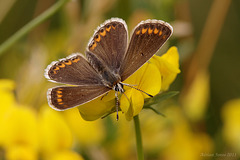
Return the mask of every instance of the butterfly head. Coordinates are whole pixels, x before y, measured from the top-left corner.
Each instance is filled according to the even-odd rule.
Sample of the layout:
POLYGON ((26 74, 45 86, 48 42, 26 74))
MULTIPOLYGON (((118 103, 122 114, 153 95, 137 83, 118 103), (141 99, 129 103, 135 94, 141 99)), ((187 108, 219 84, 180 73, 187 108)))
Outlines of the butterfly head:
POLYGON ((117 83, 113 86, 113 90, 117 92, 124 93, 123 84, 121 83, 117 83))

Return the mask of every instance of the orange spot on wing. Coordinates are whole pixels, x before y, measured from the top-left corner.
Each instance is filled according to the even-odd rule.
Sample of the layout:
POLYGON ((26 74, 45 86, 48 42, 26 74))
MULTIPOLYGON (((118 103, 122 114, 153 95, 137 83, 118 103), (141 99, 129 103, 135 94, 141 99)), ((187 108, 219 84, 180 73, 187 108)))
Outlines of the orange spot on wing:
POLYGON ((104 31, 100 32, 100 35, 104 37, 106 34, 106 30, 102 30, 104 31))
POLYGON ((95 42, 93 45, 93 50, 97 45, 95 42))
POLYGON ((147 29, 148 28, 143 28, 142 30, 142 34, 146 33, 147 29))
POLYGON ((67 65, 71 65, 73 63, 69 60, 68 60, 64 63, 67 65))
POLYGON ((65 66, 64 62, 63 64, 62 62, 59 66, 60 68, 64 68, 65 66))
POLYGON ((164 36, 161 38, 166 39, 166 35, 162 35, 164 36))
POLYGON ((59 98, 62 98, 63 95, 59 94, 57 94, 58 99, 59 98))
POLYGON ((111 26, 110 25, 106 27, 106 31, 109 32, 111 30, 111 26))
POLYGON ((141 31, 139 29, 137 32, 136 30, 136 35, 139 35, 141 31))
POLYGON ((159 30, 156 28, 154 30, 154 34, 157 34, 159 30))
POLYGON ((58 93, 56 94, 62 94, 62 91, 60 90, 55 91, 58 93))
POLYGON ((90 45, 90 50, 95 50, 93 49, 97 46, 96 42, 93 42, 91 46, 90 45))
POLYGON ((60 102, 62 102, 62 100, 63 99, 59 98, 57 100, 58 104, 60 102))
POLYGON ((71 61, 75 63, 79 61, 80 61, 80 57, 78 57, 74 59, 71 61))
POLYGON ((153 29, 149 28, 148 30, 148 34, 151 34, 153 31, 153 29))
POLYGON ((67 105, 62 106, 65 108, 69 108, 69 106, 67 105))
POLYGON ((162 31, 160 31, 159 34, 160 37, 162 35, 162 31))
POLYGON ((101 38, 99 35, 94 38, 96 42, 100 42, 101 38))
POLYGON ((57 67, 53 70, 56 71, 60 69, 61 68, 57 67))
POLYGON ((60 105, 61 105, 64 103, 62 102, 57 103, 60 105))

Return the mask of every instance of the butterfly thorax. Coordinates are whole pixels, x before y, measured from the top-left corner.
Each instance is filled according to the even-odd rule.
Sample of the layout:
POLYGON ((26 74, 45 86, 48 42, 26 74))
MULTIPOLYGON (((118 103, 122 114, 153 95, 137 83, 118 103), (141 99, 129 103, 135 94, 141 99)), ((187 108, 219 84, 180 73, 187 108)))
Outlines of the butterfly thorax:
POLYGON ((93 68, 95 69, 101 78, 102 79, 102 83, 106 86, 114 90, 123 90, 120 84, 119 83, 121 80, 121 78, 118 72, 120 72, 116 69, 111 69, 106 65, 104 61, 103 61, 94 54, 88 51, 86 52, 86 56, 88 59, 93 68))

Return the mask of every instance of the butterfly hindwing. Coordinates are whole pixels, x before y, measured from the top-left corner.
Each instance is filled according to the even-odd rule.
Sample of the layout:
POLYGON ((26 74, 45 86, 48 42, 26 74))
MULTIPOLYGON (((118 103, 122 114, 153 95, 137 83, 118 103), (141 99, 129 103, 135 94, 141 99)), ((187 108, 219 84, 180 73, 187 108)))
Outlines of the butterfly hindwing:
POLYGON ((137 70, 156 53, 159 49, 167 40, 171 35, 172 33, 172 28, 168 23, 158 20, 145 20, 147 21, 143 21, 137 25, 133 31, 129 45, 121 66, 120 73, 121 79, 122 81, 129 77, 132 74, 137 70))
POLYGON ((60 83, 76 85, 102 85, 101 79, 99 75, 93 68, 87 60, 80 54, 74 54, 64 59, 58 60, 60 61, 55 61, 50 64, 45 71, 45 77, 51 81, 57 82, 60 83))
POLYGON ((49 89, 48 92, 47 99, 48 97, 48 102, 51 107, 56 110, 64 110, 83 104, 100 96, 105 93, 109 91, 110 89, 101 85, 93 85, 89 86, 61 86, 49 89))
POLYGON ((113 72, 118 73, 121 64, 125 53, 127 48, 128 35, 127 28, 125 21, 121 19, 117 18, 112 18, 112 19, 105 21, 95 32, 93 36, 90 40, 87 49, 86 56, 88 59, 90 63, 91 61, 91 56, 89 56, 89 52, 93 53, 96 57, 100 59, 100 61, 104 63, 107 67, 113 71, 113 72))

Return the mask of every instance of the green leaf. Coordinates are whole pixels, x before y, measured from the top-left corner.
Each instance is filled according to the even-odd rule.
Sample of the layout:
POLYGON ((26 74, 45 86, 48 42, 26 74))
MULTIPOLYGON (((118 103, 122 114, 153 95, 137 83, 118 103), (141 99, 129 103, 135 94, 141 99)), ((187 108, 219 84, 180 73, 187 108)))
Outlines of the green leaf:
POLYGON ((150 98, 146 99, 143 107, 145 109, 150 109, 157 114, 162 116, 165 117, 167 117, 162 113, 161 113, 150 105, 156 104, 160 102, 170 98, 178 94, 180 92, 176 91, 170 91, 168 92, 161 93, 157 95, 152 98, 150 98))
POLYGON ((31 21, 25 25, 10 37, 6 40, 0 45, 0 56, 9 48, 21 38, 31 31, 34 28, 49 18, 57 12, 62 7, 69 1, 67 0, 59 0, 52 6, 46 10, 37 17, 35 18, 31 21))
MULTIPOLYGON (((37 0, 18 0, 12 3, 14 4, 7 10, 10 10, 6 13, 5 18, 4 16, 1 23, 0 21, 0 44, 1 44, 10 37, 17 31, 21 28, 31 20, 34 14, 36 5, 37 4, 37 0)), ((5 7, 3 4, 0 8, 5 7)))
POLYGON ((150 98, 146 99, 144 104, 144 108, 149 108, 149 106, 152 106, 150 105, 156 104, 162 101, 170 98, 178 94, 180 92, 176 91, 171 91, 167 92, 161 93, 157 95, 152 98, 150 98))
POLYGON ((162 116, 165 117, 167 117, 165 115, 157 110, 151 106, 144 106, 144 109, 150 109, 157 114, 162 116))

